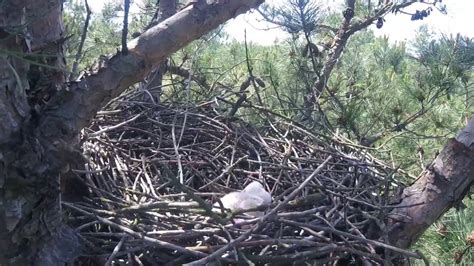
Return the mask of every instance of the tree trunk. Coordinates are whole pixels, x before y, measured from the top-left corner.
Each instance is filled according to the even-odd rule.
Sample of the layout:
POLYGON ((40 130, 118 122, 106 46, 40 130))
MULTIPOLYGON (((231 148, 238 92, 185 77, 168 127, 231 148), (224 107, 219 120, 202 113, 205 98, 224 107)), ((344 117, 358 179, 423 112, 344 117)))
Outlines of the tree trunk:
POLYGON ((0 48, 3 53, 0 60, 0 265, 63 265, 74 258, 80 250, 80 241, 75 232, 63 225, 61 218, 59 184, 59 176, 68 171, 68 163, 78 160, 80 153, 73 148, 80 130, 88 124, 102 106, 133 84, 140 81, 162 60, 195 39, 207 33, 229 19, 261 4, 263 0, 217 1, 210 3, 201 3, 197 6, 191 5, 162 23, 151 28, 139 37, 128 44, 129 52, 125 54, 119 53, 112 57, 81 80, 70 84, 64 84, 64 59, 62 45, 64 40, 62 18, 62 0, 5 0, 0 3, 0 48))
POLYGON ((395 205, 395 209, 390 213, 388 221, 388 236, 391 243, 402 248, 408 248, 417 241, 424 231, 449 209, 459 203, 469 191, 474 181, 474 115, 464 129, 458 134, 456 138, 451 139, 433 162, 420 176, 413 184, 404 190, 399 203, 395 205))
MULTIPOLYGON (((153 101, 159 104, 161 98, 162 92, 163 78, 167 71, 167 64, 166 59, 164 61, 159 63, 157 67, 149 74, 147 78, 147 82, 143 82, 142 87, 150 92, 153 101)), ((176 13, 177 7, 177 0, 160 0, 158 4, 159 6, 157 15, 150 24, 152 25, 156 25, 167 19, 176 13)), ((144 97, 148 98, 149 96, 145 93, 144 97)))
MULTIPOLYGON (((259 5, 264 0, 217 0, 211 3, 199 1, 159 24, 151 28, 127 45, 129 50, 127 54, 118 53, 102 64, 80 81, 66 85, 64 81, 63 31, 62 20, 62 0, 5 0, 0 3, 0 48, 3 53, 0 60, 0 265, 63 265, 74 258, 80 250, 80 241, 74 231, 64 226, 61 219, 59 184, 59 177, 68 170, 68 163, 77 160, 81 153, 74 150, 73 146, 81 129, 87 125, 101 107, 133 84, 142 80, 160 62, 174 52, 235 16, 259 5)), ((407 247, 416 241, 423 231, 443 213, 461 199, 473 182, 474 160, 474 118, 456 138, 451 141, 430 167, 413 185, 406 189, 400 202, 396 207, 411 206, 393 209, 388 222, 388 231, 391 242, 401 247, 407 247), (421 201, 422 205, 412 205, 421 201)))
POLYGON ((62 225, 58 193, 58 184, 59 172, 55 162, 47 154, 51 147, 51 143, 45 143, 43 138, 37 137, 35 130, 37 119, 37 113, 52 96, 65 85, 64 69, 65 65, 62 45, 63 41, 62 0, 49 0, 45 1, 25 0, 23 1, 3 1, 0 8, 2 36, 0 45, 4 53, 1 60, 0 75, 2 76, 0 86, 0 123, 2 127, 0 137, 0 265, 7 265, 53 265, 69 260, 78 242, 74 234, 62 225))

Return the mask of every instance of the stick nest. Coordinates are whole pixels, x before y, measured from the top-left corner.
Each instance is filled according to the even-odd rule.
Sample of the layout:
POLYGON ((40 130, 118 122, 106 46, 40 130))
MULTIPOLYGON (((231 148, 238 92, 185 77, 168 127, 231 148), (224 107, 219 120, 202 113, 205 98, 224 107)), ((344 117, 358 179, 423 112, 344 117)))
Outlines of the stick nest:
POLYGON ((265 110, 257 110, 265 119, 257 128, 237 118, 227 117, 214 102, 188 107, 181 105, 159 105, 141 103, 121 102, 100 112, 89 128, 83 132, 82 146, 87 162, 83 168, 72 170, 87 186, 88 196, 79 201, 66 199, 63 205, 68 211, 67 222, 80 233, 86 247, 79 261, 84 264, 175 265, 191 262, 195 265, 240 263, 298 265, 305 262, 315 265, 361 263, 365 262, 382 263, 391 256, 409 256, 414 254, 388 245, 384 233, 386 217, 391 208, 389 200, 402 186, 395 181, 400 174, 361 149, 339 136, 323 136, 312 133, 295 123, 265 110), (221 210, 211 210, 211 206, 224 194, 241 189, 254 180, 260 181, 272 195, 273 201, 263 217, 251 218, 221 210))

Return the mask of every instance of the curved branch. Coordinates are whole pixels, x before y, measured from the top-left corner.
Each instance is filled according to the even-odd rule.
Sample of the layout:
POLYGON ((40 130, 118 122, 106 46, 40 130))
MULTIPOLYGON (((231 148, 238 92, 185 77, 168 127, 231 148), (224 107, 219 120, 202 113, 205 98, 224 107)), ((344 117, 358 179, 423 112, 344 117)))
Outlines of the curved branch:
POLYGON ((253 0, 225 1, 219 0, 212 3, 205 3, 189 6, 163 22, 149 29, 137 38, 127 44, 129 52, 125 55, 119 52, 104 62, 102 67, 98 68, 91 74, 74 83, 70 84, 69 89, 58 93, 48 104, 40 116, 39 127, 40 135, 52 141, 62 139, 69 142, 75 138, 82 128, 86 126, 100 108, 110 100, 118 95, 130 86, 142 80, 153 68, 159 62, 186 45, 217 27, 224 22, 261 4, 264 0, 253 0))

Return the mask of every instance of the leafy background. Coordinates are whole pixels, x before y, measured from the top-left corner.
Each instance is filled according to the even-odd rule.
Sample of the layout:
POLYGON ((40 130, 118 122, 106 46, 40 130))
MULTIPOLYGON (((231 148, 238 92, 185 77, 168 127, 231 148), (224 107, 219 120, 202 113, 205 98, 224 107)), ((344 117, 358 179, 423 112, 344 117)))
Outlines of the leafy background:
MULTIPOLYGON (((474 42, 472 38, 463 36, 435 34, 423 26, 411 42, 391 42, 387 37, 375 37, 373 30, 364 30, 351 38, 328 83, 327 93, 321 97, 320 111, 307 125, 315 131, 328 132, 337 132, 359 143, 368 143, 372 152, 382 159, 407 171, 415 177, 430 163, 447 139, 453 137, 474 112, 473 87, 474 42)), ((250 89, 246 99, 253 104, 263 106, 285 117, 300 120, 305 97, 318 75, 325 55, 324 46, 331 41, 331 34, 316 27, 306 27, 302 17, 297 17, 289 5, 279 9, 265 9, 270 14, 283 16, 288 21, 300 25, 299 29, 290 31, 290 38, 270 46, 264 46, 254 43, 244 43, 231 39, 221 28, 196 41, 170 58, 170 65, 193 69, 193 74, 205 81, 205 86, 171 73, 165 77, 163 96, 172 101, 186 101, 193 102, 212 99, 221 96, 238 98, 239 85, 249 77, 249 70, 265 83, 265 87, 250 89), (308 55, 307 48, 308 43, 316 44, 319 54, 308 55)), ((466 238, 474 228, 474 202, 466 198, 463 210, 451 210, 426 232, 422 238, 413 248, 421 250, 430 261, 438 264, 453 264, 455 252, 466 248, 466 238)), ((100 57, 115 52, 120 45, 122 7, 116 3, 107 3, 100 13, 93 13, 79 68, 87 71, 100 57)), ((81 1, 69 1, 65 5, 67 33, 70 37, 67 44, 68 62, 71 66, 79 45, 81 32, 85 17, 85 8, 81 1)), ((310 1, 289 0, 294 3, 307 2, 307 20, 337 27, 341 19, 340 12, 322 11, 310 1)), ((154 1, 145 1, 140 12, 131 18, 130 33, 139 32, 148 24, 155 11, 154 1)), ((239 116, 254 124, 262 123, 265 119, 260 114, 248 112, 244 109, 239 111, 239 116)), ((474 254, 468 250, 461 262, 467 265, 474 265, 474 254)))

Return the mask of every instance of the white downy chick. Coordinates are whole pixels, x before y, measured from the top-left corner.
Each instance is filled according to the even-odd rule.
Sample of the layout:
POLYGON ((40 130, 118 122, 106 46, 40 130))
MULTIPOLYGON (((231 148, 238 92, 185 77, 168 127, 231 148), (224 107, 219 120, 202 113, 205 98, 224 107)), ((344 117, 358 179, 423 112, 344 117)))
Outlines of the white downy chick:
MULTIPOLYGON (((232 192, 227 194, 220 199, 225 209, 229 209, 233 212, 238 211, 253 209, 264 206, 270 206, 272 199, 270 193, 265 190, 261 183, 254 181, 247 185, 242 191, 238 192, 232 192)), ((259 217, 263 215, 263 212, 248 212, 247 215, 255 217, 259 217)), ((219 203, 215 203, 214 206, 219 208, 219 203)))
POLYGON ((262 184, 256 181, 252 181, 251 183, 244 188, 243 192, 249 193, 262 199, 262 204, 266 206, 268 206, 271 204, 272 198, 270 193, 266 191, 262 184))

